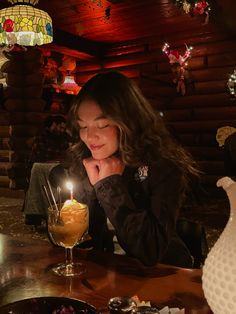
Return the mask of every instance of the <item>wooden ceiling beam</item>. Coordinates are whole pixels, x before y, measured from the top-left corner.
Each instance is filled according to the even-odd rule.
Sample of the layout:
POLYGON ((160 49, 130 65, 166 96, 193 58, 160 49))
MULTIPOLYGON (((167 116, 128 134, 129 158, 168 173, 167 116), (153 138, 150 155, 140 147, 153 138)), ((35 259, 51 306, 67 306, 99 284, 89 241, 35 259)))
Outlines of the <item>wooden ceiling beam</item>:
POLYGON ((54 29, 53 40, 53 44, 57 46, 60 46, 65 47, 74 51, 76 51, 100 58, 104 56, 108 48, 108 45, 103 43, 94 41, 78 36, 76 36, 68 32, 62 31, 64 30, 54 29))

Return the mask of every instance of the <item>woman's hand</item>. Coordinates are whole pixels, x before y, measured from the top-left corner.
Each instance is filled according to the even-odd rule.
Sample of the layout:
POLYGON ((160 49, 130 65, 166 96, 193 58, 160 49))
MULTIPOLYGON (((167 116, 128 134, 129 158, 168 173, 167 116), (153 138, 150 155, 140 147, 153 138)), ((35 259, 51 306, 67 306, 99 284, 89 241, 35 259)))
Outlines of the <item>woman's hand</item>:
POLYGON ((85 168, 89 178, 91 184, 94 185, 99 181, 109 176, 117 174, 121 176, 123 172, 125 167, 122 161, 118 158, 114 156, 112 156, 107 158, 100 160, 93 159, 92 157, 83 160, 83 164, 85 168))

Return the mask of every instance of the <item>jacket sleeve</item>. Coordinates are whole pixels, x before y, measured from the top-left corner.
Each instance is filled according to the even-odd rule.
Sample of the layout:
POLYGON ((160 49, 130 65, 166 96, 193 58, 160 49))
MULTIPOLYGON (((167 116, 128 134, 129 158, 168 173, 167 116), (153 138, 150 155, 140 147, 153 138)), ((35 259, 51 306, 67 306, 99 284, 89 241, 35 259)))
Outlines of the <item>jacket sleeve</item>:
POLYGON ((138 259, 143 263, 147 265, 152 265, 161 261, 167 251, 168 245, 175 231, 175 223, 182 195, 182 172, 174 165, 166 167, 153 168, 149 170, 148 185, 148 190, 149 204, 148 208, 141 208, 136 205, 123 181, 122 177, 118 175, 111 176, 98 182, 95 186, 95 192, 100 203, 114 227, 120 244, 127 254, 138 259))

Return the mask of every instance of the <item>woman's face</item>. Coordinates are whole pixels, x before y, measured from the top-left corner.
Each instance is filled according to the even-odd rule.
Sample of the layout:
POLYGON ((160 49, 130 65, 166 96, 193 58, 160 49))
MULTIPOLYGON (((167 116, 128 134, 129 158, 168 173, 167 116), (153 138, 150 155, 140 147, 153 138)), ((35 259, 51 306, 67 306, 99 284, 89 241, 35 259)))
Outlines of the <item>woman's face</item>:
POLYGON ((90 100, 86 100, 81 102, 78 111, 78 122, 80 130, 79 132, 81 140, 83 141, 91 152, 93 158, 98 160, 106 158, 112 155, 117 152, 119 145, 119 132, 117 127, 112 120, 108 119, 103 113, 101 109, 95 101, 90 100))

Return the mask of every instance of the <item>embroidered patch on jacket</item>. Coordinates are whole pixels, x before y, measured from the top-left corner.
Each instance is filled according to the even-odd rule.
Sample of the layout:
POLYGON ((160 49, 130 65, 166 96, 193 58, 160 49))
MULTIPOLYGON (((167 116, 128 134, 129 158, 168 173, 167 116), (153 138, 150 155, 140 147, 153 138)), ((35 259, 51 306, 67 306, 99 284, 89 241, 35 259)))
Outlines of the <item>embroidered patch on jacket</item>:
POLYGON ((138 172, 135 175, 135 180, 138 181, 142 182, 143 181, 148 177, 148 166, 141 166, 138 168, 138 172))

